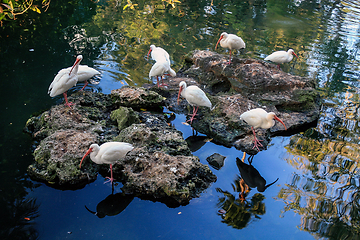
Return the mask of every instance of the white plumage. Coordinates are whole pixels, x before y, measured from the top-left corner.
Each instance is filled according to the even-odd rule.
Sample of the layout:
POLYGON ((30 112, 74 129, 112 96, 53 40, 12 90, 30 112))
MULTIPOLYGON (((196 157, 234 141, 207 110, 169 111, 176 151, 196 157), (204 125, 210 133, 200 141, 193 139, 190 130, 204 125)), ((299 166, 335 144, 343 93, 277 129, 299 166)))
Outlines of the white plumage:
POLYGON ((157 61, 156 62, 152 67, 149 73, 149 77, 150 79, 154 76, 158 77, 157 78, 157 85, 158 87, 162 86, 166 86, 163 81, 163 74, 164 76, 167 71, 168 73, 167 75, 174 77, 176 76, 176 72, 172 69, 171 68, 170 56, 169 55, 164 49, 160 47, 156 47, 155 45, 151 45, 147 57, 148 58, 150 53, 153 60, 157 61), (159 84, 159 77, 161 77, 162 83, 163 84, 159 84))
POLYGON ((82 159, 79 166, 81 169, 81 165, 86 156, 90 154, 90 159, 97 164, 110 164, 111 176, 109 179, 109 181, 113 182, 114 178, 113 179, 112 165, 116 163, 116 161, 121 160, 125 158, 126 154, 134 148, 131 144, 123 142, 109 142, 102 144, 99 148, 99 144, 91 144, 90 148, 89 149, 85 154, 82 159))
POLYGON ((83 59, 82 55, 78 55, 74 64, 70 69, 71 70, 64 69, 60 70, 50 85, 48 90, 48 94, 52 97, 62 94, 63 94, 66 102, 65 105, 70 107, 73 104, 68 102, 67 97, 67 92, 71 87, 75 86, 78 81, 78 75, 79 65, 82 59, 83 59))
POLYGON ((274 126, 275 124, 275 120, 276 120, 283 124, 285 128, 285 130, 287 129, 283 121, 276 116, 275 113, 271 112, 267 113, 264 109, 260 108, 258 108, 247 111, 240 115, 240 119, 243 120, 251 126, 254 136, 254 147, 252 148, 256 147, 259 151, 259 146, 263 147, 261 146, 263 145, 259 142, 262 141, 256 138, 255 130, 253 129, 259 128, 268 129, 274 126))
POLYGON ((286 63, 290 62, 293 58, 293 54, 294 55, 298 58, 298 57, 295 53, 293 49, 289 49, 286 53, 286 51, 278 51, 274 52, 265 58, 264 60, 268 60, 278 64, 278 68, 280 69, 280 64, 286 63))
POLYGON ((190 120, 189 120, 191 124, 198 110, 199 106, 203 106, 207 107, 212 108, 212 105, 210 101, 206 95, 201 89, 196 86, 188 86, 187 88, 186 82, 182 81, 181 81, 179 85, 180 89, 179 90, 178 97, 177 101, 179 102, 180 95, 185 98, 190 105, 193 106, 193 113, 190 120))
POLYGON ((101 73, 95 69, 87 66, 88 65, 79 65, 78 76, 78 82, 85 82, 85 84, 81 90, 80 91, 84 89, 88 84, 87 80, 95 76, 96 75, 101 75, 101 73))
POLYGON ((237 36, 238 35, 230 34, 223 32, 220 36, 215 48, 215 51, 217 47, 220 42, 221 47, 226 48, 228 48, 230 53, 229 64, 231 63, 231 53, 233 49, 241 49, 246 47, 245 43, 242 38, 237 36))
POLYGON ((150 52, 151 54, 151 58, 157 62, 158 61, 162 62, 167 61, 169 64, 170 66, 170 57, 167 51, 160 47, 156 47, 155 45, 151 45, 147 57, 148 59, 150 52))
POLYGON ((153 77, 157 77, 157 85, 158 87, 163 86, 167 85, 163 83, 163 76, 167 71, 172 77, 174 77, 176 76, 176 72, 172 69, 171 68, 167 61, 157 61, 152 67, 149 73, 149 77, 150 79, 153 77), (159 77, 161 77, 162 83, 162 84, 159 85, 159 77))

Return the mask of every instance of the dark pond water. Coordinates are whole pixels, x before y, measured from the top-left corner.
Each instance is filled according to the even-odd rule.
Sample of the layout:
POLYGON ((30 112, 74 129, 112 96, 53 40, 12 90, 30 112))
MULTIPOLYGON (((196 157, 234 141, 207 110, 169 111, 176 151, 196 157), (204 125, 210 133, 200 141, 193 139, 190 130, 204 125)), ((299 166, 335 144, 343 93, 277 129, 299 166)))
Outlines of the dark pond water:
MULTIPOLYGON (((0 224, 2 239, 47 239, 336 239, 358 239, 360 226, 359 142, 360 138, 359 82, 360 8, 358 1, 289 1, 279 0, 260 1, 186 1, 176 2, 169 0, 133 1, 135 10, 124 6, 131 1, 98 1, 77 0, 73 1, 52 1, 48 11, 39 15, 35 13, 19 16, 17 21, 7 23, 0 31, 0 96, 1 100, 0 181, 0 224), (240 35, 247 44, 246 53, 237 56, 262 59, 275 50, 295 49, 299 59, 283 66, 285 72, 317 79, 323 100, 321 115, 317 126, 291 136, 273 138, 269 147, 254 157, 253 165, 269 183, 279 178, 275 184, 260 194, 255 188, 249 192, 245 202, 240 201, 237 186, 240 174, 235 162, 243 153, 233 148, 227 148, 208 142, 194 153, 203 164, 208 164, 206 158, 214 153, 226 156, 225 165, 219 170, 211 168, 219 179, 198 198, 193 200, 186 206, 170 208, 163 204, 134 198, 131 202, 123 200, 125 210, 117 214, 100 218, 87 211, 85 206, 95 212, 98 204, 112 194, 110 185, 103 184, 104 179, 100 174, 96 181, 79 190, 56 190, 42 183, 32 181, 26 174, 26 168, 33 160, 31 138, 22 131, 28 117, 63 101, 62 97, 49 98, 46 90, 59 69, 71 65, 76 55, 81 53, 84 57, 83 63, 102 71, 101 83, 89 85, 88 90, 107 93, 126 84, 139 86, 149 81, 148 74, 152 63, 145 60, 150 43, 165 48, 171 56, 173 69, 180 70, 184 55, 195 49, 214 49, 216 42, 223 31, 240 35), (223 215, 217 212, 223 208, 228 212, 223 215)), ((186 138, 192 135, 191 127, 182 124, 186 116, 178 114, 173 122, 186 138)), ((119 183, 115 188, 115 193, 121 192, 119 183)), ((217 52, 226 53, 225 49, 219 48, 217 52)), ((81 88, 80 83, 74 90, 81 88)))

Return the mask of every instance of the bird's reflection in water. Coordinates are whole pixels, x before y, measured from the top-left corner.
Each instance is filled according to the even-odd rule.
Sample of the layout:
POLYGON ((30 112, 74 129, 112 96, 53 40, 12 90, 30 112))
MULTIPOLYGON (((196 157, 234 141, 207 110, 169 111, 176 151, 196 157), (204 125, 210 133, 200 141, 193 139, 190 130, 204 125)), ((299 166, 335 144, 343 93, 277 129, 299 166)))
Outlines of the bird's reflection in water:
POLYGON ((260 219, 260 215, 265 214, 265 205, 263 201, 266 197, 260 193, 255 193, 249 200, 247 197, 251 189, 256 187, 259 192, 264 192, 267 188, 275 183, 278 179, 267 185, 265 179, 260 174, 251 164, 254 156, 249 156, 249 165, 244 162, 246 155, 245 152, 242 159, 237 158, 236 160, 241 176, 237 176, 237 178, 232 185, 233 191, 240 194, 233 194, 227 191, 217 188, 217 192, 224 194, 220 197, 217 205, 220 209, 217 213, 222 217, 222 221, 228 225, 238 229, 246 227, 251 220, 252 217, 260 219))
POLYGON ((199 150, 200 148, 208 142, 210 142, 212 139, 206 136, 202 136, 192 135, 185 139, 191 151, 191 152, 195 152, 199 150))
POLYGON ((247 194, 249 193, 249 189, 245 186, 240 176, 237 176, 237 178, 232 185, 234 191, 240 194, 233 194, 228 191, 224 191, 218 187, 216 191, 222 194, 218 201, 217 206, 220 210, 218 212, 222 219, 222 222, 237 229, 241 229, 247 226, 253 217, 257 219, 262 218, 259 216, 265 214, 265 204, 262 202, 265 198, 263 194, 259 193, 254 194, 250 199, 246 199, 247 194))
POLYGON ((251 188, 257 188, 258 192, 263 192, 270 186, 277 182, 278 178, 273 182, 267 185, 266 186, 266 181, 260 174, 257 169, 251 165, 254 157, 254 155, 250 156, 249 156, 248 160, 249 164, 244 163, 245 154, 244 152, 244 156, 242 160, 238 158, 236 158, 236 163, 239 169, 242 178, 246 185, 247 185, 251 188))
POLYGON ((97 212, 91 211, 85 204, 85 208, 91 213, 95 215, 100 218, 104 218, 106 216, 113 216, 117 215, 127 208, 127 206, 131 203, 135 196, 131 195, 127 195, 123 193, 118 193, 114 194, 112 193, 103 200, 97 204, 96 211, 97 212))

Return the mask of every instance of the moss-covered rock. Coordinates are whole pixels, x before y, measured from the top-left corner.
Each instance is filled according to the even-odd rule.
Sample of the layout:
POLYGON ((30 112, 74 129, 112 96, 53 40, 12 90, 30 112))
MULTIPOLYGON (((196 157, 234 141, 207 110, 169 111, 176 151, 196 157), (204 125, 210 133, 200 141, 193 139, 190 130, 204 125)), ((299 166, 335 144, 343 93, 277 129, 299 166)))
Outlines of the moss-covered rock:
MULTIPOLYGON (((232 64, 225 64, 228 58, 214 52, 197 50, 187 55, 187 62, 181 71, 188 78, 174 78, 170 84, 170 91, 177 89, 179 81, 185 81, 188 86, 195 85, 201 88, 208 96, 214 107, 211 111, 203 107, 199 108, 198 115, 192 124, 193 128, 226 146, 234 146, 251 154, 255 154, 259 151, 252 148, 252 134, 250 126, 240 119, 241 113, 254 108, 263 108, 268 112, 274 112, 285 124, 290 131, 294 132, 313 123, 318 119, 321 105, 319 92, 315 88, 316 84, 314 79, 291 75, 278 69, 273 65, 261 60, 233 58, 232 64)), ((265 149, 272 135, 284 133, 284 126, 276 125, 267 131, 258 129, 259 135, 264 137, 262 142, 265 149)), ((189 104, 183 99, 178 106, 174 98, 167 98, 167 104, 171 110, 180 113, 190 113, 189 104)))
POLYGON ((116 121, 118 125, 118 129, 121 130, 129 126, 134 123, 139 123, 140 121, 138 116, 136 112, 134 112, 132 108, 122 107, 120 107, 116 110, 112 111, 110 116, 111 118, 111 120, 116 121))
MULTIPOLYGON (((98 93, 77 93, 71 100, 77 104, 70 109, 63 105, 55 106, 38 116, 29 119, 25 128, 35 139, 40 141, 34 152, 35 162, 28 167, 28 173, 32 179, 45 182, 55 187, 67 188, 71 186, 80 187, 91 181, 95 180, 99 171, 108 175, 108 164, 97 165, 89 159, 84 159, 81 170, 78 165, 92 142, 100 144, 109 141, 119 141, 132 143, 135 147, 122 161, 118 161, 113 167, 114 178, 124 182, 124 192, 133 193, 139 197, 178 205, 187 203, 210 185, 216 178, 207 166, 201 164, 196 157, 192 156, 190 150, 181 133, 167 122, 168 117, 161 113, 137 112, 131 108, 123 106, 118 106, 119 101, 111 105, 112 100, 98 93)), ((134 105, 145 107, 163 102, 163 97, 156 93, 142 89, 129 88, 125 91, 128 95, 130 89, 138 93, 131 96, 131 105, 127 102, 126 98, 122 98, 126 106, 134 105)))
POLYGON ((164 99, 162 96, 155 92, 144 88, 138 88, 130 86, 124 86, 124 87, 114 90, 111 91, 111 97, 114 104, 117 105, 128 107, 137 108, 152 108, 157 107, 157 108, 164 105, 164 99))
POLYGON ((97 134, 74 130, 59 130, 42 140, 35 150, 34 153, 35 163, 34 163, 28 167, 28 172, 30 176, 37 180, 45 181, 49 184, 70 186, 68 185, 79 185, 84 184, 84 180, 89 181, 96 179, 97 172, 97 168, 94 168, 89 171, 84 172, 79 169, 80 160, 87 149, 93 142, 96 142, 97 134))

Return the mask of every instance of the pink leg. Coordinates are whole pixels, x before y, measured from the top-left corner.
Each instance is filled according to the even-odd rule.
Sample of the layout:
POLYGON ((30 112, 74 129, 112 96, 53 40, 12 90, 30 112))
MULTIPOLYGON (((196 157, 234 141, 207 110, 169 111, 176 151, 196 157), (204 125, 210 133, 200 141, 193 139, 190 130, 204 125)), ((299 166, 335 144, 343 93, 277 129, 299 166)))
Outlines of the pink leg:
POLYGON ((69 107, 70 108, 72 107, 70 106, 75 104, 71 102, 69 104, 67 97, 67 92, 64 92, 63 95, 65 99, 66 103, 64 104, 69 107))
POLYGON ((159 77, 157 75, 157 87, 160 87, 159 82, 159 77))
POLYGON ((193 107, 193 114, 191 116, 190 120, 187 120, 187 122, 190 121, 190 125, 191 124, 193 120, 194 120, 199 107, 200 106, 197 106, 196 110, 194 105, 193 107))
POLYGON ((229 62, 227 62, 227 64, 231 64, 231 49, 228 51, 230 51, 230 55, 229 62))
POLYGON ((110 164, 111 177, 110 178, 108 177, 105 178, 110 179, 108 181, 104 182, 104 184, 108 182, 114 183, 113 182, 115 179, 113 177, 112 164, 110 164))
POLYGON ((259 142, 263 140, 258 140, 256 136, 256 134, 254 129, 252 126, 252 130, 254 135, 254 147, 252 148, 256 148, 255 147, 259 150, 257 151, 260 151, 259 146, 262 147, 264 146, 259 142))
POLYGON ((80 91, 84 90, 84 89, 88 84, 87 80, 86 82, 85 80, 85 85, 83 87, 80 91))
POLYGON ((164 84, 163 76, 161 76, 162 84, 159 85, 162 86, 169 86, 166 84, 164 84))
POLYGON ((279 70, 280 70, 280 64, 277 65, 279 70))

